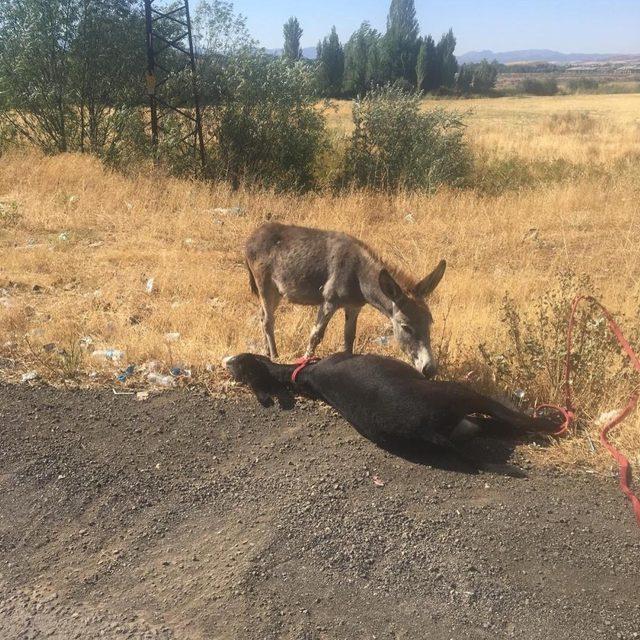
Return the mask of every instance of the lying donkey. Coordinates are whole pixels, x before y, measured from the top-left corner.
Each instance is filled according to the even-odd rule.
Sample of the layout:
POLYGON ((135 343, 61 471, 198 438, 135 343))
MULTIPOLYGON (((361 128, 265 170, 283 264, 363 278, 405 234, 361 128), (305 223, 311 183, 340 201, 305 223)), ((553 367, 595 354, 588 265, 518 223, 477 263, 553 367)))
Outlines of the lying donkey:
POLYGON ((447 264, 443 259, 433 271, 421 281, 415 282, 400 274, 394 279, 382 261, 372 250, 359 240, 343 233, 272 223, 261 225, 246 241, 245 254, 252 292, 260 298, 262 316, 262 325, 268 353, 272 359, 277 357, 274 333, 274 313, 282 297, 295 304, 319 306, 317 318, 305 355, 311 356, 323 338, 327 325, 336 311, 343 307, 345 311, 344 350, 351 354, 356 334, 357 318, 363 306, 368 302, 391 320, 394 334, 401 348, 410 358, 416 369, 426 376, 435 375, 436 367, 430 344, 430 328, 432 317, 424 299, 436 288, 444 273, 447 264))
MULTIPOLYGON (((321 400, 333 407, 364 436, 377 443, 420 441, 455 451, 457 455, 469 461, 467 457, 457 450, 457 444, 478 435, 485 426, 501 433, 520 434, 527 431, 553 433, 558 427, 545 418, 533 418, 513 410, 459 383, 427 380, 407 364, 388 357, 339 353, 305 366, 275 364, 264 356, 245 353, 223 360, 235 380, 249 385, 263 406, 271 406, 275 396, 284 408, 293 407, 295 394, 321 400)), ((500 468, 513 475, 523 475, 507 465, 500 468)), ((474 466, 488 469, 496 466, 473 461, 474 466)))

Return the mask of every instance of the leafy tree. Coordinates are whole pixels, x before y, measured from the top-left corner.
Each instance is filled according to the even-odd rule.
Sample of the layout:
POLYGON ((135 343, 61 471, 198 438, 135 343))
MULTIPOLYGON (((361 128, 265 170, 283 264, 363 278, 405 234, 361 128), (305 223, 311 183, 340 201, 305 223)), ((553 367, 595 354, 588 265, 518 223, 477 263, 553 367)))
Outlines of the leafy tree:
POLYGON ((442 36, 437 46, 437 52, 440 64, 440 70, 441 74, 440 81, 440 86, 449 87, 454 87, 456 73, 458 69, 458 64, 454 54, 456 43, 456 39, 451 28, 447 33, 442 36))
POLYGON ((108 3, 97 0, 81 0, 76 36, 70 48, 73 88, 80 114, 79 148, 99 154, 107 153, 123 134, 124 121, 120 112, 140 103, 142 96, 140 77, 146 53, 139 34, 143 28, 142 17, 130 0, 112 0, 108 3))
POLYGON ((387 79, 391 82, 402 79, 414 87, 416 83, 416 64, 419 45, 418 38, 419 28, 415 10, 414 0, 392 0, 387 19, 387 29, 382 42, 383 57, 387 79))
POLYGON ((344 91, 349 95, 363 95, 370 89, 381 82, 382 78, 380 59, 380 43, 381 37, 378 31, 372 28, 368 22, 363 22, 359 28, 354 32, 344 47, 345 62, 344 79, 344 91))
POLYGON ((140 70, 144 68, 143 20, 137 5, 127 0, 114 0, 109 3, 97 0, 0 0, 0 114, 3 120, 10 121, 23 136, 47 151, 88 150, 102 154, 107 153, 124 133, 123 113, 140 102, 141 94, 140 70))
POLYGON ((214 141, 210 149, 211 164, 216 178, 229 180, 236 188, 240 183, 253 184, 281 189, 306 189, 314 186, 314 169, 325 139, 324 117, 316 107, 317 95, 314 91, 315 80, 312 67, 301 62, 293 63, 283 58, 276 58, 260 51, 247 49, 231 59, 224 69, 225 98, 211 112, 209 123, 214 141))
POLYGON ((48 151, 67 151, 71 146, 78 127, 78 120, 73 108, 74 95, 70 71, 70 49, 76 35, 80 8, 76 0, 26 0, 22 3, 11 0, 0 0, 0 95, 3 119, 11 122, 23 136, 48 151))
POLYGON ((299 60, 302 56, 302 51, 300 45, 300 39, 303 31, 296 17, 291 17, 283 26, 284 41, 283 56, 286 60, 291 61, 299 60))
POLYGON ((440 85, 441 72, 440 65, 440 61, 435 43, 432 37, 429 35, 421 41, 416 69, 417 81, 417 89, 426 92, 436 90, 440 85))
MULTIPOLYGON (((234 57, 257 46, 257 42, 251 37, 246 24, 246 19, 243 15, 235 13, 232 2, 225 0, 204 0, 197 6, 194 17, 194 33, 197 45, 198 78, 202 100, 205 107, 217 104, 227 96, 222 95, 227 89, 222 80, 225 74, 225 68, 234 57)), ((178 77, 178 81, 184 86, 189 86, 188 79, 178 77)))
POLYGON ((473 83, 473 91, 477 93, 487 93, 495 87, 498 74, 498 65, 497 61, 490 63, 485 59, 484 59, 478 64, 474 66, 472 79, 473 83))
POLYGON ((459 92, 463 94, 467 94, 471 92, 474 76, 471 66, 467 64, 463 64, 460 68, 456 80, 456 87, 459 92))
POLYGON ((233 3, 226 0, 201 0, 196 9, 193 21, 194 31, 200 56, 206 53, 210 56, 214 54, 225 56, 231 55, 248 46, 255 46, 256 42, 251 38, 246 23, 245 15, 235 13, 233 3))
POLYGON ((339 40, 336 30, 334 25, 329 36, 325 37, 323 41, 319 42, 317 47, 318 73, 319 86, 321 94, 328 97, 339 97, 342 90, 344 76, 345 60, 344 52, 339 40))

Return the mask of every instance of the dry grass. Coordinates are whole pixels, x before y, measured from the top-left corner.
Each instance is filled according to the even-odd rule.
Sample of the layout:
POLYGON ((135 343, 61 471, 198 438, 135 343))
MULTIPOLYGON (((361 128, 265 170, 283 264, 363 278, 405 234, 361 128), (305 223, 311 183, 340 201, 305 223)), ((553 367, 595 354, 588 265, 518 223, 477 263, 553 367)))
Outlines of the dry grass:
MULTIPOLYGON (((479 342, 497 346, 505 339, 499 321, 499 304, 506 291, 525 307, 531 306, 565 268, 590 274, 603 293, 605 304, 617 312, 635 314, 640 299, 639 174, 631 165, 620 172, 620 159, 638 154, 640 95, 502 99, 436 103, 445 108, 473 108, 468 134, 475 148, 498 157, 565 158, 577 163, 596 160, 608 169, 600 178, 556 183, 490 197, 467 191, 442 191, 433 196, 402 194, 391 198, 369 193, 292 195, 248 191, 232 192, 224 185, 207 185, 150 174, 129 177, 107 171, 97 160, 72 154, 46 158, 34 152, 13 153, 0 159, 0 289, 0 352, 49 377, 101 369, 113 376, 113 365, 96 362, 87 353, 94 348, 111 347, 126 350, 126 362, 162 361, 167 367, 179 363, 199 370, 232 352, 262 348, 256 301, 251 298, 241 255, 242 240, 261 221, 271 219, 345 230, 374 245, 386 259, 418 274, 426 274, 442 256, 451 264, 434 302, 436 344, 451 335, 451 359, 459 361, 476 352, 479 342), (587 113, 590 130, 550 126, 550 119, 569 112, 587 113), (72 349, 84 335, 93 337, 92 348, 78 352, 72 349), (245 216, 214 212, 215 207, 243 207, 245 216), (66 352, 61 356, 41 349, 50 342, 66 352), (146 294, 145 282, 153 276, 155 289, 146 294), (171 343, 164 335, 179 331, 181 338, 171 343), (530 240, 530 228, 538 229, 535 243, 530 240), (414 222, 404 219, 411 212, 414 222)), ((282 305, 275 328, 284 359, 299 355, 310 331, 312 310, 282 305)), ((577 437, 545 451, 547 461, 607 463, 607 458, 592 453, 587 437, 577 437)), ((382 350, 373 340, 388 329, 385 318, 368 308, 359 323, 358 350, 382 350)), ((640 421, 634 417, 626 423, 619 441, 635 459, 640 449, 640 421)), ((335 319, 321 348, 325 354, 340 347, 341 319, 335 319)), ((620 400, 619 389, 603 389, 600 410, 611 410, 620 400)), ((349 106, 341 103, 330 117, 336 129, 344 128, 349 106)))
MULTIPOLYGON (((560 159, 580 163, 598 162, 607 163, 628 159, 638 160, 640 149, 640 94, 622 94, 618 95, 585 95, 534 97, 477 98, 465 100, 431 99, 423 101, 424 109, 445 108, 468 114, 468 131, 476 150, 492 158, 516 157, 531 160, 551 161, 560 159), (567 115, 583 114, 593 122, 588 138, 579 131, 557 131, 549 127, 550 120, 567 115)), ((351 103, 342 101, 336 104, 328 112, 337 129, 343 133, 351 130, 351 103)))

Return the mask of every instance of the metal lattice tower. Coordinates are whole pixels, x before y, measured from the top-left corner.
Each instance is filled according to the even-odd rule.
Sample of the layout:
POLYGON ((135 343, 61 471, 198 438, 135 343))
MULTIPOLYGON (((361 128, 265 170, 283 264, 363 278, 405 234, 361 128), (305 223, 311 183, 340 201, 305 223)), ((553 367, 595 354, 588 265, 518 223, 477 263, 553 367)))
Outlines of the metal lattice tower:
POLYGON ((161 0, 144 0, 145 6, 147 61, 146 83, 150 109, 152 145, 156 159, 158 159, 158 141, 161 134, 161 121, 168 112, 173 112, 190 123, 190 130, 179 142, 189 146, 194 158, 204 173, 206 166, 206 156, 202 128, 202 114, 197 83, 195 59, 188 0, 178 0, 169 5, 161 0), (186 108, 181 100, 179 105, 163 90, 170 76, 186 71, 191 75, 191 106, 186 108))

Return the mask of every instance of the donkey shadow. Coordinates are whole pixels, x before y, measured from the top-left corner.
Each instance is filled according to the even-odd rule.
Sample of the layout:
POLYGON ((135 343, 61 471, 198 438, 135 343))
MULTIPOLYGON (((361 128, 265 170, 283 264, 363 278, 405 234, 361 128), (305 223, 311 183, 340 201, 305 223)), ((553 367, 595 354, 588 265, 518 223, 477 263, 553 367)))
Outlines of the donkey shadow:
POLYGON ((391 455, 401 458, 412 464, 440 469, 441 470, 475 476, 485 473, 510 477, 526 477, 526 473, 511 463, 516 447, 525 440, 509 440, 507 431, 499 429, 493 434, 484 434, 455 447, 437 445, 423 440, 397 437, 374 438, 356 429, 360 435, 391 455))
POLYGON ((382 449, 413 464, 431 467, 446 471, 475 475, 487 472, 508 476, 525 476, 524 471, 516 472, 514 466, 510 463, 516 444, 500 441, 478 438, 475 442, 470 443, 456 451, 440 446, 417 440, 398 440, 373 443, 382 449), (489 447, 486 442, 492 442, 489 447))

